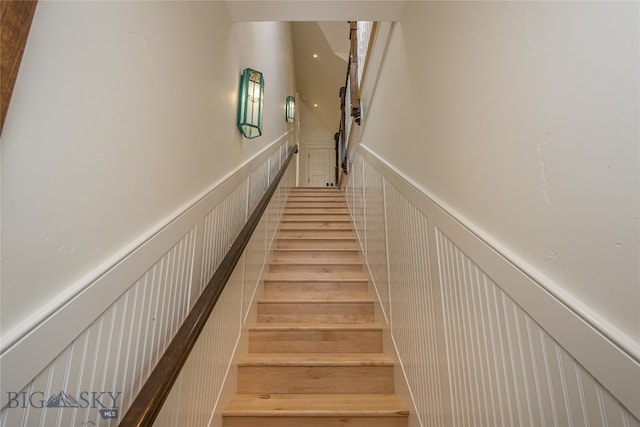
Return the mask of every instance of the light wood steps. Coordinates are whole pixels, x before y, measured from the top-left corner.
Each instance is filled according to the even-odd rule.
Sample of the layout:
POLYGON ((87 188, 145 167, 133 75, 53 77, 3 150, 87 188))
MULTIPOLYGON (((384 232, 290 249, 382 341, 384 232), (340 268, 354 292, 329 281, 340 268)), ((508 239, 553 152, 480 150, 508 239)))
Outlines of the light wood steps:
POLYGON ((327 208, 329 207, 318 208, 292 207, 286 207, 283 212, 285 216, 290 215, 308 216, 327 215, 347 215, 350 213, 346 207, 335 207, 327 208))
POLYGON ((289 214, 285 213, 283 217, 283 221, 288 222, 310 222, 308 221, 323 222, 327 221, 334 222, 351 222, 349 214, 289 214))
POLYGON ((281 231, 288 230, 312 230, 316 231, 329 230, 347 230, 352 231, 352 224, 350 220, 346 219, 343 221, 327 221, 323 220, 319 221, 291 221, 286 218, 288 217, 283 217, 280 229, 281 231))
POLYGON ((228 407, 230 413, 237 411, 246 411, 243 415, 253 416, 260 415, 271 415, 273 411, 277 411, 280 416, 296 416, 303 410, 308 413, 325 416, 345 416, 352 415, 369 416, 381 414, 388 416, 407 416, 406 412, 397 410, 400 401, 393 395, 381 394, 273 394, 266 395, 261 394, 242 394, 228 407), (245 409, 248 405, 252 409, 245 409))
POLYGON ((274 273, 277 272, 287 272, 291 273, 295 272, 306 273, 329 273, 352 272, 362 272, 363 268, 362 263, 358 261, 354 261, 350 262, 346 261, 320 262, 316 260, 309 261, 300 261, 296 263, 293 263, 289 261, 272 261, 270 264, 269 271, 274 273))
POLYGON ((368 277, 367 273, 363 271, 351 272, 345 272, 333 273, 329 272, 325 273, 309 272, 282 272, 269 272, 264 275, 264 281, 315 282, 325 282, 329 281, 336 282, 368 281, 368 277))
POLYGON ((349 299, 366 299, 369 295, 369 285, 367 281, 363 280, 355 280, 351 281, 317 281, 311 282, 289 281, 264 281, 264 299, 269 300, 285 299, 294 300, 316 300, 320 301, 333 299, 338 300, 346 298, 349 299))
POLYGON ((279 239, 324 239, 322 240, 331 239, 348 239, 355 240, 355 235, 353 231, 349 229, 296 229, 292 230, 290 229, 281 229, 278 236, 279 239))
POLYGON ((225 420, 225 427, 383 427, 406 427, 408 411, 401 409, 404 405, 394 395, 378 394, 239 394, 227 407, 226 412, 228 416, 225 420))
POLYGON ((337 261, 362 262, 359 250, 354 248, 340 250, 311 248, 309 249, 274 249, 272 252, 272 262, 295 262, 297 261, 305 263, 315 262, 320 263, 326 262, 331 263, 337 261))
POLYGON ((313 198, 317 200, 319 198, 326 197, 341 198, 344 202, 344 192, 329 189, 324 191, 320 190, 320 191, 313 188, 299 188, 292 188, 289 193, 289 197, 299 197, 304 196, 313 198))
POLYGON ((337 354, 315 353, 251 353, 238 362, 238 393, 280 394, 289 393, 375 393, 390 394, 394 392, 393 377, 393 361, 379 353, 347 353, 337 354))
POLYGON ((375 320, 374 313, 374 301, 365 299, 348 299, 344 298, 339 300, 333 299, 289 300, 262 300, 257 303, 258 322, 317 323, 371 323, 375 320))
POLYGON ((259 324, 249 328, 249 353, 354 353, 382 353, 382 326, 368 323, 362 324, 302 324, 273 323, 269 324, 259 324))
POLYGON ((394 395, 393 360, 383 353, 383 327, 375 320, 375 301, 370 298, 369 280, 343 193, 333 188, 291 189, 267 267, 262 276, 263 287, 262 298, 256 302, 257 323, 248 328, 248 353, 238 360, 237 394, 223 410, 223 427, 408 427, 408 414, 406 405, 394 395))
POLYGON ((326 205, 329 207, 337 207, 348 208, 348 206, 344 199, 341 201, 337 201, 336 197, 327 197, 313 198, 316 200, 310 201, 310 197, 306 196, 302 196, 290 195, 287 201, 287 208, 296 207, 310 208, 319 207, 318 205, 326 205))
POLYGON ((345 237, 339 238, 337 237, 324 239, 315 237, 292 238, 288 238, 277 238, 275 244, 277 249, 351 249, 356 248, 357 243, 355 237, 345 237))

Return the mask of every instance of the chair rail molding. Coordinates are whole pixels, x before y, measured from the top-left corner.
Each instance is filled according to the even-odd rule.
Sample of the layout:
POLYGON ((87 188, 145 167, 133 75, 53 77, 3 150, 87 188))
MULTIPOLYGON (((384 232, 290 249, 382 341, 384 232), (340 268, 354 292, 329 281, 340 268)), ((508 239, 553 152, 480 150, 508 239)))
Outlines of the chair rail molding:
MULTIPOLYGON (((365 256, 374 280, 383 284, 378 294, 390 324, 400 360, 414 367, 413 344, 433 352, 437 346, 446 350, 446 369, 441 366, 440 376, 451 407, 453 425, 467 425, 481 421, 487 425, 542 425, 545 421, 563 425, 588 425, 589 421, 611 425, 640 425, 640 361, 637 345, 565 292, 558 286, 426 191, 364 145, 359 145, 347 183, 347 197, 365 256), (444 331, 425 331, 417 345, 405 338, 402 317, 406 311, 428 313, 444 331), (408 268, 416 252, 427 265, 408 268), (406 305, 422 299, 426 305, 414 309, 406 305), (428 296, 412 297, 412 292, 428 292, 428 296), (425 269, 423 273, 412 272, 417 268, 425 269)), ((424 372, 413 378, 408 373, 407 382, 414 395, 417 411, 425 422, 431 401, 423 396, 424 372)))

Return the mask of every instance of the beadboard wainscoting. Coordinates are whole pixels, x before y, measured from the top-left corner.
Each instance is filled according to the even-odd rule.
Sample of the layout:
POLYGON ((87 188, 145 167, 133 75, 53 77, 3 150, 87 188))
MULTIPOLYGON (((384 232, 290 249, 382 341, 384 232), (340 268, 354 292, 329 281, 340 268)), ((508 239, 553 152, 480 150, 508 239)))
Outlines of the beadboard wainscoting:
MULTIPOLYGON (((257 203, 278 171, 293 144, 294 133, 289 131, 242 166, 185 207, 125 256, 115 262, 97 279, 89 283, 71 299, 63 301, 51 316, 29 330, 1 355, 2 399, 1 426, 76 426, 87 425, 116 426, 129 407, 186 316, 189 310, 206 285, 257 203), (116 409, 118 412, 105 413, 99 409, 116 409)), ((203 334, 173 390, 159 420, 173 419, 160 425, 205 426, 211 417, 254 293, 290 187, 295 180, 291 165, 216 307, 203 334)))
POLYGON ((442 207, 365 146, 360 146, 354 157, 346 189, 348 203, 362 248, 409 390, 418 424, 422 426, 636 426, 640 426, 640 366, 635 355, 627 352, 612 339, 571 309, 571 305, 534 280, 513 261, 480 238, 464 221, 442 207))
POLYGON ((158 427, 200 427, 220 425, 221 399, 223 388, 239 343, 241 332, 248 319, 249 311, 258 287, 263 268, 275 236, 275 230, 269 225, 279 223, 289 190, 295 183, 295 165, 291 163, 245 250, 244 254, 236 266, 228 283, 206 324, 204 329, 154 424, 158 427))

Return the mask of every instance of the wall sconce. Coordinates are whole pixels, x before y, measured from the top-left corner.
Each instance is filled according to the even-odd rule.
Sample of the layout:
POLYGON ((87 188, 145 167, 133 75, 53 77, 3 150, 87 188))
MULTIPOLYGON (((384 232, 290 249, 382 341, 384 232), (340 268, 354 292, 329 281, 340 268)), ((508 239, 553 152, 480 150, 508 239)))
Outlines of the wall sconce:
POLYGON ((294 123, 295 119, 295 98, 292 96, 287 96, 285 106, 285 119, 287 123, 294 123))
POLYGON ((244 136, 250 139, 261 135, 264 91, 264 80, 261 72, 249 68, 245 68, 241 76, 239 94, 237 123, 238 127, 244 136))

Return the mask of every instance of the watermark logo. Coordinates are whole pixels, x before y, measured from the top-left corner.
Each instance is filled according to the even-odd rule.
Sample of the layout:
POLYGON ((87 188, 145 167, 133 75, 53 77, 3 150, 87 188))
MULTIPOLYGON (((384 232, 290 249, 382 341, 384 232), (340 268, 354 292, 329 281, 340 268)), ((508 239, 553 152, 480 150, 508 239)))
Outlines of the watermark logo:
POLYGON ((60 391, 60 393, 56 395, 51 396, 47 401, 45 405, 48 408, 81 408, 80 404, 74 397, 67 394, 63 391, 60 391))
POLYGON ((100 415, 103 420, 117 419, 119 416, 119 409, 118 402, 123 392, 99 391, 82 391, 76 396, 61 391, 45 399, 45 393, 38 391, 28 393, 24 391, 19 393, 13 392, 7 392, 7 402, 5 407, 8 409, 19 408, 33 408, 37 409, 48 408, 68 408, 97 409, 100 415))

